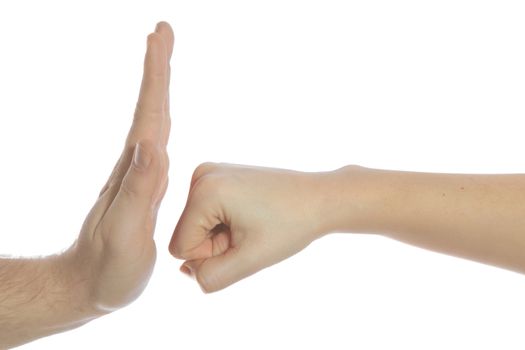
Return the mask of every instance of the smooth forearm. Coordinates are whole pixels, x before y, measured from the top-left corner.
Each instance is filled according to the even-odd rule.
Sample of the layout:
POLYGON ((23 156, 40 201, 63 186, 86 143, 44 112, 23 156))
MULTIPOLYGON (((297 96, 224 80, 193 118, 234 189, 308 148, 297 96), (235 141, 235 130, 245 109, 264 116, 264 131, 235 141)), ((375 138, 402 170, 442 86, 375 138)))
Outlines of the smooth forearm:
POLYGON ((331 222, 328 231, 378 233, 425 248, 490 264, 525 273, 525 175, 517 174, 497 175, 449 174, 408 172, 381 170, 350 166, 334 172, 334 179, 329 186, 333 199, 329 216, 331 222))
POLYGON ((70 275, 68 263, 64 261, 66 255, 34 259, 0 259, 0 349, 9 348, 49 335, 77 327, 96 317, 97 313, 90 307, 85 295, 86 291, 81 285, 82 282, 70 275))

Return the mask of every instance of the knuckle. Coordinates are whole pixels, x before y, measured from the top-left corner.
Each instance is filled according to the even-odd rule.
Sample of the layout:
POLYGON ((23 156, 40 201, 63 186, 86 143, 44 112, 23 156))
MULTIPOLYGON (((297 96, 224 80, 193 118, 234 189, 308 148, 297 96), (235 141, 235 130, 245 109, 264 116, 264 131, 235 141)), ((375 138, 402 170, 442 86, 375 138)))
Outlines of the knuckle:
POLYGON ((174 236, 171 241, 169 245, 169 251, 172 256, 178 259, 187 259, 188 257, 186 253, 186 250, 183 245, 181 241, 179 240, 174 236))
POLYGON ((192 191, 193 197, 196 197, 196 199, 201 200, 213 197, 217 195, 221 187, 222 179, 219 177, 211 174, 207 174, 202 176, 195 181, 192 191))
POLYGON ((199 178, 212 171, 213 171, 216 166, 216 163, 209 162, 205 162, 197 166, 193 173, 192 178, 192 182, 196 182, 199 178))
POLYGON ((179 248, 176 244, 171 243, 169 246, 169 251, 172 256, 178 259, 183 259, 182 253, 181 252, 179 248))

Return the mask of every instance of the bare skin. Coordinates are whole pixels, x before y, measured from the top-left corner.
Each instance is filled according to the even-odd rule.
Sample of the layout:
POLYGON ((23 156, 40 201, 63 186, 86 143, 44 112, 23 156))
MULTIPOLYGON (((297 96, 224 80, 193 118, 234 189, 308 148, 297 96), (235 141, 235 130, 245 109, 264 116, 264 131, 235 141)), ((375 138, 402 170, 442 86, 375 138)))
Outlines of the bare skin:
POLYGON ((186 260, 181 267, 181 271, 195 277, 204 292, 213 292, 224 288, 262 269, 272 265, 300 251, 316 239, 333 232, 358 232, 379 234, 429 249, 525 273, 525 174, 488 175, 476 174, 440 174, 381 170, 352 165, 331 172, 319 173, 304 173, 286 170, 223 164, 205 163, 197 168, 192 179, 186 207, 175 229, 169 251, 176 257, 186 260))
POLYGON ((168 23, 160 22, 153 33, 148 36, 143 78, 133 122, 122 153, 110 177, 85 221, 74 245, 63 254, 39 259, 0 259, 0 349, 17 346, 35 339, 74 328, 126 305, 130 303, 140 295, 148 283, 156 259, 156 249, 153 237, 157 212, 167 187, 168 159, 166 149, 170 129, 169 98, 168 94, 170 73, 169 62, 173 47, 173 32, 168 23))

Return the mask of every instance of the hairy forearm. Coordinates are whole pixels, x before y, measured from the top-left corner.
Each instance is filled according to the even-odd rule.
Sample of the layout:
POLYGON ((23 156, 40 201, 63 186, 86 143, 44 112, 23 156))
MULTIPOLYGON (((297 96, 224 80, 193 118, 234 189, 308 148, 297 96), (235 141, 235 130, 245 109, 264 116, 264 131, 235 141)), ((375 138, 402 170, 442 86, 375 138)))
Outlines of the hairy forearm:
POLYGON ((0 259, 0 348, 3 349, 15 346, 49 335, 77 327, 94 318, 95 314, 86 302, 82 290, 73 276, 69 276, 69 271, 63 260, 65 256, 53 256, 39 259, 0 259))
POLYGON ((330 185, 334 200, 330 211, 331 222, 330 231, 379 233, 421 247, 525 273, 525 175, 519 174, 491 175, 426 173, 381 170, 350 166, 335 172, 336 180, 330 185))

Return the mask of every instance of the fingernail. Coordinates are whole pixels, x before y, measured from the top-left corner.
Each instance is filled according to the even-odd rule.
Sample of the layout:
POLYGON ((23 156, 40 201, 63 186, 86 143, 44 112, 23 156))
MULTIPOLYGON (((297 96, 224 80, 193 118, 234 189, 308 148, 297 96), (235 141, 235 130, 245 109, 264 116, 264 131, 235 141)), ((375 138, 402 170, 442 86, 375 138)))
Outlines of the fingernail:
POLYGON ((147 168, 151 162, 151 154, 146 150, 144 148, 140 143, 136 143, 133 158, 133 163, 134 167, 138 169, 143 170, 147 168))
POLYGON ((159 22, 156 24, 155 31, 155 32, 159 32, 159 29, 161 22, 159 22))
POLYGON ((191 269, 187 266, 183 264, 180 268, 180 271, 186 275, 191 278, 193 278, 193 275, 191 269))

